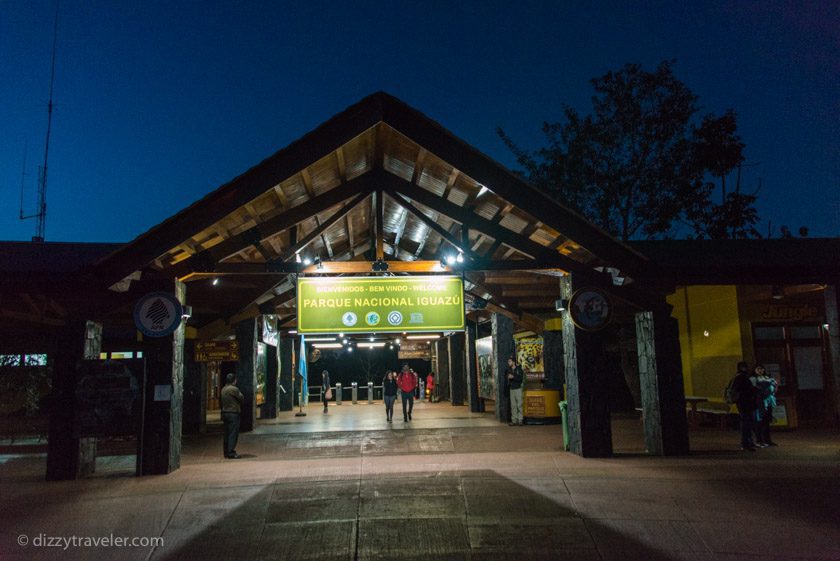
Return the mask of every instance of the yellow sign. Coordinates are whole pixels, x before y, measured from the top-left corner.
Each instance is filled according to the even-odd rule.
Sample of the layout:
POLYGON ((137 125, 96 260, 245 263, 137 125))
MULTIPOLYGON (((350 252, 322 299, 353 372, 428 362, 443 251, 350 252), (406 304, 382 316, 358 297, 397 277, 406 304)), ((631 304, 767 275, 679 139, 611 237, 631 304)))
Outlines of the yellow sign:
POLYGON ((237 341, 211 341, 209 342, 202 342, 196 343, 195 350, 195 362, 214 362, 235 361, 239 361, 239 346, 237 341))
POLYGON ((298 333, 438 331, 464 330, 464 314, 463 283, 459 277, 447 276, 424 276, 420 277, 299 277, 297 289, 298 314, 298 333))

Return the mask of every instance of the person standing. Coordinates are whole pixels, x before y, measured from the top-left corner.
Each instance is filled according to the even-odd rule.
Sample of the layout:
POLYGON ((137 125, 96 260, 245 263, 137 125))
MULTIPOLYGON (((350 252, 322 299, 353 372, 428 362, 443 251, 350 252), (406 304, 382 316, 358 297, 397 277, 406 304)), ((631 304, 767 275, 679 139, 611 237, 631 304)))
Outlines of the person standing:
POLYGON ((226 374, 226 385, 222 388, 220 396, 222 411, 222 418, 224 425, 224 457, 230 459, 236 459, 241 457, 236 451, 240 426, 241 407, 244 399, 243 395, 236 385, 236 376, 232 373, 226 374))
POLYGON ((516 362, 513 356, 508 357, 508 367, 506 371, 506 377, 510 395, 511 415, 511 420, 509 425, 523 425, 523 396, 524 374, 522 369, 516 362))
POLYGON ((408 422, 412 417, 414 398, 414 393, 418 383, 416 375, 410 369, 408 364, 404 364, 402 370, 397 379, 398 385, 401 391, 403 415, 404 415, 404 422, 408 422))
POLYGON ((750 380, 747 363, 742 361, 737 364, 737 372, 735 376, 731 381, 729 385, 730 389, 736 393, 737 397, 735 400, 739 413, 741 429, 741 446, 743 450, 752 451, 756 450, 755 444, 752 437, 753 429, 755 422, 757 406, 757 390, 750 380))
POLYGON ((434 372, 429 372, 426 378, 426 390, 428 397, 429 402, 433 402, 433 394, 435 386, 434 377, 434 372))
POLYGON ((388 370, 383 381, 383 395, 386 411, 386 418, 387 422, 392 422, 394 405, 397 396, 398 386, 395 372, 391 370, 388 370))
POLYGON ((770 425, 773 419, 773 410, 776 405, 776 383, 774 379, 766 374, 766 370, 762 364, 755 364, 753 371, 753 375, 750 380, 756 388, 757 392, 757 405, 754 430, 756 439, 756 446, 760 447, 777 446, 777 444, 771 440, 770 433, 770 425))
POLYGON ((327 414, 328 412, 328 402, 331 396, 329 371, 323 369, 322 373, 321 394, 324 408, 322 413, 327 414), (328 392, 330 394, 328 397, 328 392))

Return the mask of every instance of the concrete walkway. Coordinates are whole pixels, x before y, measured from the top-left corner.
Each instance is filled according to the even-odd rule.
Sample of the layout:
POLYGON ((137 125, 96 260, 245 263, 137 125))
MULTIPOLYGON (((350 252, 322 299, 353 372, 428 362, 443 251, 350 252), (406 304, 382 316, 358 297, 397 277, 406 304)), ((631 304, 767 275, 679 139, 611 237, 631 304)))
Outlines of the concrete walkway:
POLYGON ((385 424, 384 409, 378 404, 332 407, 327 416, 311 405, 305 418, 286 413, 240 439, 241 460, 222 460, 220 432, 185 438, 182 467, 171 475, 139 478, 128 476, 134 458, 100 458, 97 476, 78 481, 44 483, 45 460, 42 455, 0 456, 0 559, 277 560, 678 560, 840 560, 840 444, 836 433, 800 431, 777 434, 778 447, 749 452, 737 450, 737 432, 692 432, 692 456, 681 458, 654 458, 643 455, 641 429, 636 419, 617 420, 614 424, 615 458, 586 460, 562 451, 562 431, 559 425, 512 427, 448 404, 417 404, 412 422, 385 424), (85 545, 81 539, 111 536, 132 538, 163 538, 163 545, 131 547, 85 545), (65 540, 58 547, 35 547, 53 537, 65 540), (63 548, 75 536, 78 544, 63 548))

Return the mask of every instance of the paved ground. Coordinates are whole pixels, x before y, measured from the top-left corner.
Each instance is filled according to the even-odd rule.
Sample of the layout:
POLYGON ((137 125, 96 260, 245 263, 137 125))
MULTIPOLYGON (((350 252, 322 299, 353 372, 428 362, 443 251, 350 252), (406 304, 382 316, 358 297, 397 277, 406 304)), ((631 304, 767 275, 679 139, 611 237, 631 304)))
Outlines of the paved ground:
POLYGON ((217 432, 185 439, 182 468, 167 476, 137 478, 127 475, 132 458, 101 457, 96 477, 70 482, 43 483, 44 457, 36 454, 0 456, 0 559, 135 559, 212 561, 216 559, 341 560, 672 560, 840 560, 840 442, 836 433, 800 431, 778 434, 779 447, 751 453, 737 450, 737 432, 691 432, 693 455, 683 458, 654 458, 643 456, 641 428, 636 419, 615 421, 616 458, 585 459, 563 452, 560 426, 511 427, 447 404, 418 405, 412 423, 387 425, 380 405, 334 406, 325 417, 314 405, 302 419, 288 413, 242 437, 238 450, 245 459, 221 460, 221 437, 217 432), (34 547, 48 538, 98 537, 111 535, 164 538, 159 547, 34 547), (18 545, 23 534, 30 543, 18 545))

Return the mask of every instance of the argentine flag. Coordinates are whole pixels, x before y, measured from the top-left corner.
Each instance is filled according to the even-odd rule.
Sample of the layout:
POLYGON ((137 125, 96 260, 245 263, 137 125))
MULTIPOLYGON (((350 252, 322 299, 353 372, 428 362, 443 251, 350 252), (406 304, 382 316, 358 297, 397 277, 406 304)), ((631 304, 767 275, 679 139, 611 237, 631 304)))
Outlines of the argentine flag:
POLYGON ((301 403, 304 405, 308 405, 308 383, 307 360, 307 356, 305 340, 305 336, 301 333, 301 339, 299 361, 298 368, 299 374, 301 377, 301 403))

